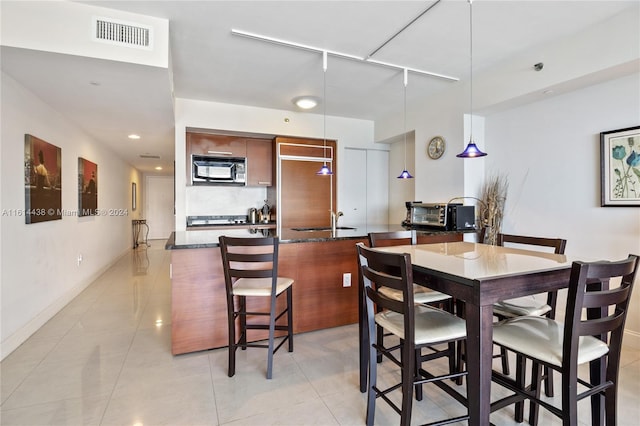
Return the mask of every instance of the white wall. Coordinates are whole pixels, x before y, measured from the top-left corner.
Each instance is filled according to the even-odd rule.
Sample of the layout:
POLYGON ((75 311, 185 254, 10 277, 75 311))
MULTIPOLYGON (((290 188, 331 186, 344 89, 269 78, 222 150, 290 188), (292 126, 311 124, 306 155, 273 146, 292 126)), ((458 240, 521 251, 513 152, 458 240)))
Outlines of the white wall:
POLYGON ((2 211, 24 211, 24 134, 30 134, 62 148, 62 210, 77 211, 77 165, 79 156, 98 164, 98 209, 126 209, 129 215, 119 216, 104 215, 87 217, 65 216, 58 220, 26 225, 24 216, 1 215, 1 242, 0 275, 1 299, 1 354, 3 358, 18 346, 80 292, 131 246, 131 218, 138 217, 131 214, 131 181, 138 181, 138 191, 143 190, 137 171, 101 146, 6 74, 1 73, 2 102, 1 115, 1 207, 2 211), (77 265, 78 253, 84 257, 81 266, 77 265))
MULTIPOLYGON (((303 113, 185 99, 177 98, 175 105, 176 120, 175 125, 176 224, 176 231, 186 230, 186 215, 201 214, 203 202, 212 205, 212 197, 223 196, 211 188, 202 192, 197 188, 186 188, 186 144, 185 136, 187 128, 206 129, 270 135, 317 138, 324 138, 323 119, 322 114, 303 113), (205 197, 200 200, 195 197, 205 197)), ((337 207, 339 211, 343 198, 349 196, 345 191, 341 191, 342 186, 339 176, 339 170, 349 166, 343 163, 345 147, 364 148, 373 147, 373 121, 327 116, 326 131, 326 139, 337 139, 338 179, 338 194, 337 207)), ((260 195, 251 193, 246 199, 241 200, 248 207, 253 205, 255 196, 260 195)), ((230 194, 235 202, 245 194, 230 194)), ((206 209, 207 214, 219 214, 206 209)), ((222 214, 243 214, 243 212, 222 214)))
MULTIPOLYGON (((640 254, 640 207, 600 207, 600 132, 640 125, 640 73, 488 116, 486 120, 486 143, 489 154, 486 158, 486 172, 498 171, 508 176, 509 186, 503 230, 510 233, 566 238, 567 242, 566 254, 573 258, 592 260, 606 259, 613 260, 625 258, 629 253, 640 254)), ((636 287, 627 321, 627 344, 632 339, 640 348, 640 292, 636 287)))
POLYGON ((73 2, 59 1, 40 1, 37 6, 38 12, 34 13, 33 1, 2 1, 2 13, 12 18, 2 20, 2 45, 103 59, 114 60, 167 68, 169 61, 169 20, 73 2), (97 17, 110 19, 136 26, 150 27, 151 44, 148 48, 136 48, 122 49, 121 46, 104 42, 95 42, 91 39, 93 19, 97 17))

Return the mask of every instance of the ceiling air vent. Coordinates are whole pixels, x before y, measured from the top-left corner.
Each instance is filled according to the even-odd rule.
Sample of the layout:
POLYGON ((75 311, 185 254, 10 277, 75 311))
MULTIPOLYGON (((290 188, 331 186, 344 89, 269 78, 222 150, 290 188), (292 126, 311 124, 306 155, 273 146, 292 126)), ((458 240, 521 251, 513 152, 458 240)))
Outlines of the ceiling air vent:
POLYGON ((114 44, 131 47, 150 49, 152 46, 152 28, 144 25, 129 22, 119 21, 108 18, 98 17, 93 17, 93 36, 94 40, 114 44))
POLYGON ((141 154, 140 153, 140 158, 149 159, 160 159, 160 157, 159 155, 141 154))

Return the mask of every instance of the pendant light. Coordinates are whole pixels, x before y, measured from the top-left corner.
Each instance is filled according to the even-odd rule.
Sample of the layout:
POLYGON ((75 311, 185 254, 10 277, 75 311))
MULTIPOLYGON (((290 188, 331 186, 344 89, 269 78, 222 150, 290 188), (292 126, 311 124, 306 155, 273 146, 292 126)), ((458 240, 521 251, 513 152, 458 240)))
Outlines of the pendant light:
POLYGON ((326 82, 327 60, 327 51, 323 51, 323 154, 324 160, 323 165, 319 171, 315 173, 320 176, 325 176, 333 174, 331 170, 328 166, 326 160, 326 103, 326 82))
POLYGON ((470 137, 467 146, 463 152, 456 155, 456 157, 463 158, 473 158, 486 156, 487 154, 483 152, 478 148, 473 140, 472 132, 473 133, 472 119, 473 115, 473 78, 472 74, 473 64, 473 38, 472 15, 472 0, 469 0, 470 40, 470 107, 469 120, 470 124, 469 129, 470 137))
POLYGON ((410 179, 414 177, 408 172, 406 164, 406 132, 407 134, 406 127, 406 92, 408 81, 408 70, 406 67, 403 71, 404 98, 404 168, 401 174, 396 178, 401 179, 410 179))

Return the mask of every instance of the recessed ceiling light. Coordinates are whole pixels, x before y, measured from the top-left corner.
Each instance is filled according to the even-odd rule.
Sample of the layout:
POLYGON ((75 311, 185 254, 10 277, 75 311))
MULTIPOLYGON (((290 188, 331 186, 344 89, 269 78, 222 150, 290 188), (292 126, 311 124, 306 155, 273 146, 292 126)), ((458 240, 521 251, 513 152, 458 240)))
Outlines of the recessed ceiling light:
POLYGON ((295 105, 302 109, 306 110, 311 109, 318 105, 319 101, 320 102, 319 98, 312 96, 299 96, 301 97, 297 97, 292 100, 295 105))
POLYGON ((161 166, 157 166, 156 168, 155 166, 155 170, 162 170, 162 167, 161 166))
POLYGON ((135 140, 141 139, 141 137, 139 135, 135 134, 131 134, 127 136, 129 137, 127 138, 135 140))

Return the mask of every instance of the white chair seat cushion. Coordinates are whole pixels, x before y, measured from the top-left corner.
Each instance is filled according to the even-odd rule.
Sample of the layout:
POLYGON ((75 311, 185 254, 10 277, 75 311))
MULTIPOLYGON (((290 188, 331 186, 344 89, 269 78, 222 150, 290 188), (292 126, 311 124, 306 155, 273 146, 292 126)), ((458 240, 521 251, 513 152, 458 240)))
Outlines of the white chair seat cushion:
MULTIPOLYGON (((272 283, 272 278, 240 278, 233 284, 233 294, 239 296, 265 296, 267 297, 271 295, 272 283)), ((277 296, 293 284, 294 280, 286 277, 278 277, 277 280, 276 294, 277 296)))
MULTIPOLYGON (((559 367, 562 363, 564 324, 545 317, 519 317, 500 322, 494 325, 493 332, 493 338, 494 342, 509 349, 526 355, 530 357, 559 367)), ((578 364, 582 364, 599 358, 608 352, 608 346, 603 342, 591 336, 579 337, 578 364)))
MULTIPOLYGON (((432 307, 419 305, 415 309, 415 342, 417 345, 434 343, 456 339, 464 338, 466 335, 466 324, 464 320, 447 312, 432 307)), ((377 324, 401 339, 404 339, 404 316, 398 313, 389 311, 384 311, 375 315, 375 320, 377 324)))
MULTIPOLYGON (((414 296, 414 303, 419 304, 427 304, 447 300, 452 296, 436 291, 435 291, 421 285, 413 284, 414 296)), ((402 291, 386 287, 380 288, 380 293, 393 300, 402 301, 403 296, 402 291)))
POLYGON ((531 296, 516 298, 498 302, 493 305, 493 310, 494 314, 509 318, 520 316, 542 316, 551 311, 551 307, 546 302, 542 302, 531 296))

